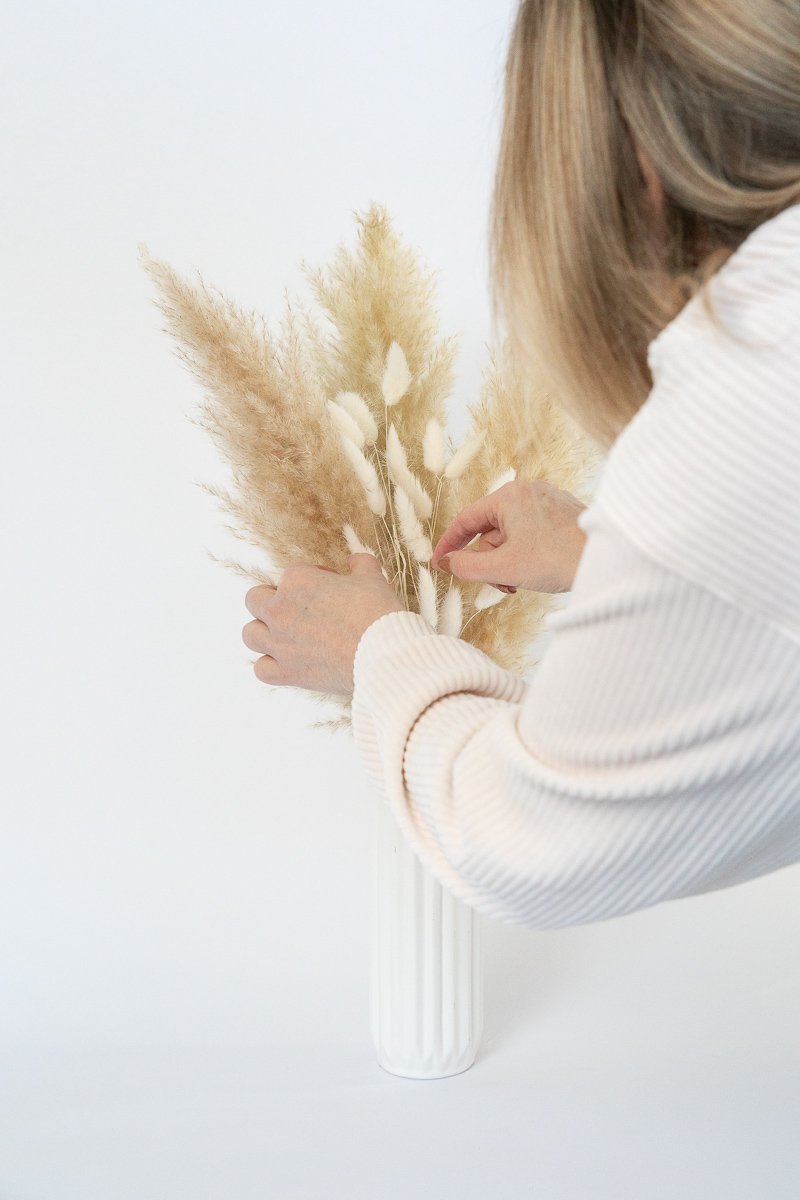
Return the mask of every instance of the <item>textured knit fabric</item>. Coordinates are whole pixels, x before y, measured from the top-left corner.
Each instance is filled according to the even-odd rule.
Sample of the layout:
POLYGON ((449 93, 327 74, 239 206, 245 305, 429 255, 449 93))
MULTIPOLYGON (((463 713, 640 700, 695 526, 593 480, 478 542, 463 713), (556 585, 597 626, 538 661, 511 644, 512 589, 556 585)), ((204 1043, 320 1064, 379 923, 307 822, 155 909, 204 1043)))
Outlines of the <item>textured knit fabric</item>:
POLYGON ((353 736, 365 770, 418 856, 453 894, 490 917, 539 930, 586 923, 736 884, 800 861, 800 204, 759 225, 719 270, 709 288, 722 331, 709 319, 700 296, 694 297, 648 347, 652 392, 609 451, 593 501, 577 520, 587 538, 567 603, 544 618, 551 637, 530 682, 497 666, 487 655, 458 638, 437 634, 420 614, 396 611, 376 619, 363 634, 354 660, 353 736))

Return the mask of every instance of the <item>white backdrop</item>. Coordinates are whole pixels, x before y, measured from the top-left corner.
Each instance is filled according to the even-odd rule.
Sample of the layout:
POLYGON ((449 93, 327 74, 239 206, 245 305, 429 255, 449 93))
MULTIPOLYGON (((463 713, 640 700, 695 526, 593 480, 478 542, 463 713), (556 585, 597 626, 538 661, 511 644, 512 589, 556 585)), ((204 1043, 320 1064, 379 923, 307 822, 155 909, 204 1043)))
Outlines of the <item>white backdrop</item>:
POLYGON ((401 4, 91 3, 9 5, 1 44, 3 274, 2 596, 3 761, 0 848, 0 1200, 330 1200, 411 1196, 557 1200, 794 1199, 800 1186, 799 873, 794 867, 747 885, 580 929, 535 932, 486 921, 486 1030, 479 1062, 463 1075, 438 1082, 398 1080, 377 1068, 368 1032, 368 908, 374 801, 349 736, 309 729, 326 712, 306 695, 259 684, 241 638, 247 582, 207 558, 241 553, 214 501, 194 483, 228 479, 206 435, 188 420, 201 394, 165 335, 136 243, 273 319, 282 311, 284 288, 306 298, 299 263, 325 264, 340 241, 355 245, 354 211, 385 202, 401 235, 438 271, 442 331, 463 333, 450 430, 459 437, 479 383, 489 333, 485 230, 500 111, 502 62, 513 6, 467 0, 401 4))

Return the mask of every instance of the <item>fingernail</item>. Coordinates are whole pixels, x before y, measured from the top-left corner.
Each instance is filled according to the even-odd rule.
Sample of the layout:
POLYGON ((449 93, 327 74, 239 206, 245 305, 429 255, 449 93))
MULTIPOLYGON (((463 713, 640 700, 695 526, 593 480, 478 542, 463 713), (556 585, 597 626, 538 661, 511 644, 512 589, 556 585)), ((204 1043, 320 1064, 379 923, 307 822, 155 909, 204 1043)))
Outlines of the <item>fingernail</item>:
POLYGON ((449 555, 445 554, 439 561, 437 569, 439 569, 451 573, 449 565, 449 555))

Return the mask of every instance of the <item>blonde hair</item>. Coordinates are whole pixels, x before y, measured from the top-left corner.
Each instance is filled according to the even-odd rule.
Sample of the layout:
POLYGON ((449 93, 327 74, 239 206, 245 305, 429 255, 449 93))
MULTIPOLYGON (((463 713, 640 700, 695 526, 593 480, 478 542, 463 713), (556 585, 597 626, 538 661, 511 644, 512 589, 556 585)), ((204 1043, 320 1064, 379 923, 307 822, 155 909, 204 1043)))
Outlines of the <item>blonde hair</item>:
POLYGON ((606 449, 645 400, 652 384, 647 362, 647 344, 680 310, 708 279, 755 227, 800 199, 800 2, 785 0, 522 0, 514 22, 505 65, 504 111, 489 227, 489 269, 493 322, 504 314, 512 347, 551 387, 562 406, 606 449), (663 238, 656 237, 652 202, 645 189, 636 144, 646 153, 664 190, 663 238))

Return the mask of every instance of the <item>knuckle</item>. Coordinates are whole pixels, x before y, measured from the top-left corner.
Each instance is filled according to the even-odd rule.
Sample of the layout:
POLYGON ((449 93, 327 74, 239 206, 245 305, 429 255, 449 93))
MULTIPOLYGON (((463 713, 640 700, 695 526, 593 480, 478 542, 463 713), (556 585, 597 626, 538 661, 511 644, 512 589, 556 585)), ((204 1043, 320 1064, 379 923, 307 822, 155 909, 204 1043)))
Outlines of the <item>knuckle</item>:
POLYGON ((250 588, 245 595, 245 605, 249 612, 256 616, 266 608, 266 602, 273 593, 267 584, 259 584, 250 588))
POLYGON ((256 620, 246 623, 242 630, 242 640, 247 648, 256 651, 260 649, 258 640, 259 628, 262 623, 256 620))
POLYGON ((270 682, 272 677, 272 670, 273 660, 266 656, 262 656, 255 661, 253 665, 254 672, 257 678, 263 682, 270 682))
POLYGON ((288 576, 288 580, 294 580, 314 569, 313 564, 302 562, 291 564, 284 568, 281 582, 284 587, 288 576))

